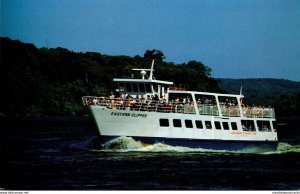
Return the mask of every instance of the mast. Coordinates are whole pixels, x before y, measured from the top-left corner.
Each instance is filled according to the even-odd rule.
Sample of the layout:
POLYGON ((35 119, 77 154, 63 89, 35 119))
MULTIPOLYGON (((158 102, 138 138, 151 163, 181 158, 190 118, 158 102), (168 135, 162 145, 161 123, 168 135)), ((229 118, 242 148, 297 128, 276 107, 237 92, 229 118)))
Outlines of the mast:
POLYGON ((151 66, 149 79, 150 80, 154 79, 153 78, 153 70, 154 64, 154 60, 152 60, 152 65, 151 66))

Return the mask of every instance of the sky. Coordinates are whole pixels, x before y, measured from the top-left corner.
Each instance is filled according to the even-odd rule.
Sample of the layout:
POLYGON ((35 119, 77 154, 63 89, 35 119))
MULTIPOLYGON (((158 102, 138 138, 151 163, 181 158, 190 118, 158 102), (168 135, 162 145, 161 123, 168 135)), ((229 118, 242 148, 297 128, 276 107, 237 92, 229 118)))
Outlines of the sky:
POLYGON ((12 39, 35 44, 38 48, 45 47, 53 48, 62 47, 77 52, 98 52, 102 54, 112 55, 143 56, 146 50, 151 49, 161 50, 164 54, 167 62, 184 63, 193 60, 200 61, 212 69, 212 77, 217 78, 276 78, 300 81, 300 0, 295 0, 1 0, 1 24, 0 33, 1 37, 8 37, 12 39))

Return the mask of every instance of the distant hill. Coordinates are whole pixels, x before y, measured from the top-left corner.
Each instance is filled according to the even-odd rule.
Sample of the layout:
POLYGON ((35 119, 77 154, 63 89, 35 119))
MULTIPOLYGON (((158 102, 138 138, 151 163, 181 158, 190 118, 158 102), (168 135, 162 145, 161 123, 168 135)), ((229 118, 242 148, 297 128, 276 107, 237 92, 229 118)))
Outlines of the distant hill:
POLYGON ((269 78, 255 79, 228 79, 220 78, 216 80, 218 80, 220 88, 228 93, 239 94, 242 85, 242 92, 245 97, 246 102, 250 104, 263 104, 274 105, 275 101, 279 99, 281 95, 291 94, 295 94, 300 92, 300 82, 298 82, 282 79, 273 79, 269 78))

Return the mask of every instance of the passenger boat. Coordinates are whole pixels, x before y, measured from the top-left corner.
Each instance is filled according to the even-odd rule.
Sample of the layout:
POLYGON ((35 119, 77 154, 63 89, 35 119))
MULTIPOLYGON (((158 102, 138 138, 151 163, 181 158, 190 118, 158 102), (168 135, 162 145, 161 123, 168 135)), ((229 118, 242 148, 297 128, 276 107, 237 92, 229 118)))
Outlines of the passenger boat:
POLYGON ((141 72, 141 79, 128 79, 114 78, 113 80, 117 86, 116 91, 121 96, 116 96, 112 95, 108 97, 86 96, 82 97, 83 104, 88 107, 97 127, 103 143, 110 141, 118 137, 126 136, 147 144, 161 143, 173 146, 182 146, 194 148, 198 148, 218 150, 237 150, 244 151, 259 150, 267 151, 276 150, 278 142, 275 120, 275 113, 273 108, 255 107, 248 107, 243 104, 244 95, 240 94, 229 94, 189 91, 182 88, 173 87, 173 82, 158 80, 154 79, 153 73, 154 60, 150 69, 133 69, 141 72))

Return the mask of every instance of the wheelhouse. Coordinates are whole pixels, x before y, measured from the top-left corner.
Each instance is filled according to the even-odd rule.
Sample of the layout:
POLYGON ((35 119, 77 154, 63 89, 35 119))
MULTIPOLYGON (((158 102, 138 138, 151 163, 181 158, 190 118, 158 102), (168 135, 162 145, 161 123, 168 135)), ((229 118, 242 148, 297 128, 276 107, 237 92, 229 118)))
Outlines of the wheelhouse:
POLYGON ((153 96, 153 95, 157 95, 164 98, 167 96, 167 89, 169 86, 173 84, 173 82, 163 81, 159 80, 155 80, 135 79, 117 79, 119 78, 112 80, 117 83, 117 87, 116 92, 118 92, 122 95, 128 94, 134 98, 138 97, 138 96, 146 98, 148 95, 153 96))

